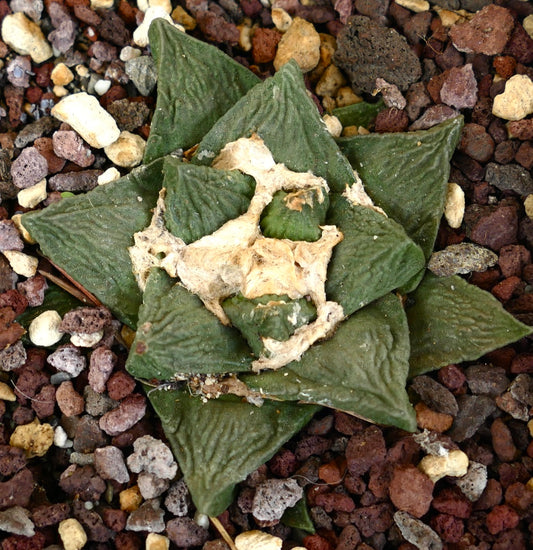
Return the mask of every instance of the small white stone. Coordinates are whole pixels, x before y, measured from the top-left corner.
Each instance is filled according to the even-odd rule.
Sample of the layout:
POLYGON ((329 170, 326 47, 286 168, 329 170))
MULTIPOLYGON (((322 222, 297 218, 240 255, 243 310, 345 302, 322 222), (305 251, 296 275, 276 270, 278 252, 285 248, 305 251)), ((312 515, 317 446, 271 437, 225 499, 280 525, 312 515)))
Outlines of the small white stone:
POLYGON ((526 17, 523 21, 523 26, 527 33, 532 39, 533 37, 533 14, 531 14, 526 17))
POLYGON ((56 343, 62 338, 63 334, 59 329, 62 319, 58 312, 54 310, 47 310, 42 313, 31 322, 28 329, 31 342, 36 345, 46 347, 54 345, 56 343))
POLYGON ((161 18, 170 23, 179 30, 184 31, 182 26, 174 23, 170 15, 166 12, 164 8, 157 6, 153 7, 150 7, 146 10, 144 20, 133 33, 133 40, 135 44, 141 47, 146 47, 149 43, 148 31, 152 21, 158 18, 161 18))
POLYGON ((277 29, 281 32, 286 32, 290 26, 292 22, 292 18, 284 9, 280 8, 273 8, 271 11, 271 16, 274 24, 277 29))
POLYGON ((61 121, 69 124, 91 147, 98 148, 106 147, 116 141, 120 135, 120 131, 113 117, 101 106, 96 97, 90 95, 84 92, 68 95, 52 108, 51 114, 61 121))
POLYGON ((342 124, 339 119, 335 116, 326 114, 323 118, 327 128, 328 132, 334 137, 340 137, 343 129, 342 124))
POLYGON ((115 142, 104 148, 105 153, 109 159, 118 166, 125 167, 134 167, 141 163, 143 157, 146 144, 145 140, 138 135, 127 131, 123 131, 115 142))
POLYGON ((396 0, 397 4, 416 13, 425 12, 423 11, 428 11, 430 6, 428 1, 424 0, 396 0))
POLYGON ((109 90, 111 86, 111 82, 110 80, 100 79, 95 83, 94 87, 94 91, 99 95, 103 95, 109 90))
POLYGON ((125 62, 127 61, 141 56, 142 52, 138 48, 134 48, 130 46, 125 46, 121 51, 119 56, 121 60, 125 62))
POLYGON ((462 477, 467 473, 469 462, 468 456, 462 450, 453 450, 444 456, 428 455, 423 458, 419 464, 419 469, 423 472, 435 483, 440 479, 446 476, 457 477, 462 477))
POLYGON ((54 68, 51 73, 50 77, 53 83, 58 86, 64 86, 72 82, 74 78, 74 75, 70 69, 63 63, 58 63, 54 68))
POLYGON ((69 440, 67 435, 64 429, 60 424, 54 430, 54 445, 60 448, 66 448, 72 445, 71 441, 69 446, 69 440))
POLYGON ((87 536, 83 527, 79 521, 73 518, 69 518, 60 522, 58 529, 58 532, 61 538, 63 544, 64 550, 81 550, 87 542, 87 536))
POLYGON ((98 175, 97 181, 98 185, 103 185, 119 179, 121 176, 120 172, 115 167, 111 167, 105 171, 99 176, 98 175))
POLYGON ((45 38, 39 26, 35 23, 27 18, 21 11, 10 15, 6 15, 2 23, 2 40, 20 55, 30 55, 32 59, 35 63, 41 63, 52 57, 53 51, 50 45, 45 38))
POLYGON ((100 341, 104 335, 104 331, 102 330, 96 332, 88 334, 78 333, 74 333, 71 335, 70 342, 74 345, 78 347, 85 347, 89 348, 92 347, 100 341))
POLYGON ((533 194, 529 194, 526 198, 524 202, 524 206, 526 214, 530 219, 533 219, 533 194))
POLYGON ((172 11, 172 6, 170 0, 137 0, 137 6, 140 11, 145 12, 151 7, 159 7, 163 9, 166 13, 170 14, 172 11))
POLYGON ((93 10, 104 9, 109 9, 113 8, 114 2, 114 0, 91 0, 91 7, 93 10))
POLYGON ((88 68, 84 65, 82 64, 78 64, 75 69, 78 76, 83 78, 88 76, 90 72, 88 68))
POLYGON ((463 220, 465 209, 465 197, 464 192, 458 184, 454 183, 449 183, 448 185, 444 215, 450 227, 455 229, 460 227, 463 220))
POLYGON ((22 189, 17 195, 17 200, 20 205, 25 208, 33 208, 41 202, 46 199, 47 195, 46 185, 47 185, 46 179, 42 179, 41 181, 25 189, 22 189))
POLYGON ((533 83, 527 75, 516 74, 507 81, 504 92, 494 97, 492 113, 496 116, 508 120, 521 120, 533 112, 533 83))
POLYGON ((8 260, 13 270, 18 274, 28 278, 34 276, 37 270, 38 264, 38 260, 37 258, 18 251, 6 251, 8 250, 2 252, 8 260))
POLYGON ((17 535, 21 535, 27 537, 32 537, 35 533, 34 524, 30 518, 30 512, 24 508, 17 505, 0 512, 0 530, 17 535))
POLYGON ((268 534, 258 530, 253 530, 239 534, 235 539, 235 547, 239 550, 281 550, 283 542, 281 538, 268 534))

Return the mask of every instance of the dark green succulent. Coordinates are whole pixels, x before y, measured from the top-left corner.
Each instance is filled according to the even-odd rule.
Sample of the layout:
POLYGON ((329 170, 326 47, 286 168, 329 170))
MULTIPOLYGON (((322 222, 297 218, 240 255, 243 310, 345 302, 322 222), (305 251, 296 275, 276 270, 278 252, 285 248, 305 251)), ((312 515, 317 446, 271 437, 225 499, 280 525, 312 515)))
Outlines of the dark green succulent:
POLYGON ((332 138, 308 94, 298 66, 292 61, 264 82, 215 48, 185 35, 159 19, 150 28, 150 43, 159 72, 157 105, 145 154, 145 164, 119 180, 25 216, 22 222, 47 256, 107 305, 119 319, 137 330, 126 367, 137 379, 162 381, 148 396, 161 421, 199 511, 215 517, 231 503, 235 484, 268 459, 323 406, 339 409, 374 422, 415 431, 415 415, 405 390, 407 378, 452 363, 471 360, 531 333, 529 329, 512 318, 493 297, 456 276, 441 279, 426 271, 445 203, 450 159, 461 133, 461 117, 422 132, 332 138), (278 190, 261 214, 257 229, 260 238, 293 249, 297 245, 314 255, 327 227, 335 227, 343 239, 333 246, 322 298, 342 309, 343 320, 296 358, 277 370, 265 369, 278 346, 287 350, 310 325, 324 319, 321 298, 278 290, 258 296, 241 290, 216 298, 214 305, 191 291, 191 285, 168 275, 164 258, 155 251, 141 291, 133 274, 129 251, 136 235, 155 223, 181 259, 183 251, 249 211, 259 179, 241 171, 215 168, 211 165, 228 143, 258 135, 276 161, 294 173, 311 174, 327 184, 320 187, 278 190), (369 196, 386 214, 354 200, 347 189, 357 190, 359 175, 369 196), (197 146, 189 162, 175 153, 197 146), (152 221, 161 188, 165 190, 152 221))

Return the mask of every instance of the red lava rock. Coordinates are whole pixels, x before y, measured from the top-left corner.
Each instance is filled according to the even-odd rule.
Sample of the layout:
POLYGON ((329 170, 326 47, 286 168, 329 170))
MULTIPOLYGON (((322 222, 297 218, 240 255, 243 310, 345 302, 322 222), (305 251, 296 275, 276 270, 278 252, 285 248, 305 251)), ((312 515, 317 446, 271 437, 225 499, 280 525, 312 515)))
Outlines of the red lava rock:
POLYGON ((458 109, 471 108, 475 106, 477 99, 477 81, 474 74, 473 69, 471 64, 467 64, 461 67, 454 67, 444 72, 445 77, 440 92, 440 99, 445 104, 458 109))
POLYGON ((364 425, 361 420, 353 416, 343 412, 335 410, 334 413, 334 425, 336 430, 342 434, 347 435, 352 435, 357 432, 362 430, 364 425))
POLYGON ((519 482, 515 482, 508 486, 505 492, 505 503, 521 513, 524 513, 531 509, 533 505, 533 491, 524 484, 519 482))
POLYGON ((525 550, 528 546, 523 534, 520 530, 516 529, 510 529, 499 533, 492 547, 492 550, 506 550, 510 549, 517 550, 525 550))
POLYGON ((325 482, 329 484, 333 484, 340 483, 344 476, 346 469, 346 464, 345 460, 341 459, 336 459, 320 466, 318 473, 320 479, 325 482))
POLYGON ((14 474, 23 468, 26 464, 26 458, 23 450, 17 447, 12 447, 9 445, 0 445, 0 475, 5 476, 9 476, 14 474))
POLYGON ((387 461, 393 464, 398 464, 417 463, 419 458, 420 448, 417 442, 411 436, 407 436, 394 443, 389 450, 387 454, 387 461))
POLYGON ((33 421, 35 414, 33 410, 27 407, 23 406, 19 406, 12 412, 12 420, 14 424, 18 426, 27 424, 33 421))
POLYGON ((533 63, 533 40, 518 21, 515 24, 512 34, 505 47, 504 52, 513 58, 519 63, 527 65, 533 63))
POLYGON ((108 309, 104 307, 80 307, 66 313, 63 318, 61 325, 61 331, 69 333, 77 333, 90 334, 101 330, 111 323, 112 316, 108 309))
POLYGON ((95 160, 90 148, 76 132, 70 130, 68 131, 57 131, 52 135, 54 151, 56 155, 67 160, 69 160, 81 167, 87 167, 92 165, 95 160))
POLYGON ((491 136, 487 133, 485 128, 479 124, 467 123, 463 128, 460 142, 458 148, 466 154, 479 162, 486 162, 491 158, 494 151, 494 142, 491 136))
POLYGON ((375 121, 375 133, 402 132, 406 130, 409 124, 409 119, 405 111, 390 107, 379 112, 375 121))
POLYGON ((522 280, 516 276, 512 276, 505 279, 496 285, 491 289, 492 294, 501 301, 504 302, 510 300, 513 295, 522 285, 522 280))
POLYGON ((211 11, 206 11, 195 14, 198 24, 202 32, 208 40, 218 43, 227 43, 231 45, 236 45, 239 41, 240 33, 236 25, 230 22, 226 21, 223 17, 218 15, 211 11))
POLYGON ((128 532, 119 532, 116 537, 114 542, 116 550, 140 550, 145 547, 144 541, 141 541, 140 537, 134 533, 128 532))
POLYGON ((389 489, 390 498, 395 507, 401 510, 405 511, 418 518, 426 514, 430 507, 432 500, 432 495, 434 484, 431 480, 414 465, 395 467, 389 489))
POLYGON ((488 55, 496 55, 502 52, 510 36, 514 26, 514 20, 510 12, 505 8, 493 4, 489 4, 475 14, 471 20, 465 23, 456 24, 451 27, 449 33, 451 39, 454 45, 459 51, 471 53, 482 53, 488 55))
POLYGON ((313 455, 322 455, 331 445, 330 440, 320 436, 313 435, 309 436, 306 436, 299 440, 295 449, 296 460, 303 461, 313 455))
POLYGON ((99 500, 101 496, 106 490, 106 484, 104 480, 97 475, 94 467, 90 465, 82 466, 72 464, 60 475, 59 485, 66 493, 73 496, 76 495, 81 499, 85 501, 92 501, 99 500))
POLYGON ((74 172, 75 171, 61 173, 51 177, 48 181, 48 186, 51 191, 68 192, 86 192, 92 190, 98 185, 97 178, 102 174, 102 170, 95 170, 86 170, 74 172))
POLYGON ((346 448, 346 457, 348 470, 354 476, 360 476, 367 472, 373 464, 383 461, 386 455, 386 447, 382 432, 377 426, 370 426, 351 437, 346 448))
POLYGON ((351 550, 357 547, 361 540, 361 536, 359 532, 355 526, 351 525, 346 525, 342 530, 338 538, 338 543, 335 550, 351 550))
POLYGON ((13 250, 20 251, 24 248, 24 244, 19 233, 12 220, 0 220, 0 251, 9 250, 13 250))
POLYGON ((511 462, 516 456, 518 451, 513 441, 511 432, 501 418, 496 418, 492 424, 490 429, 492 438, 492 445, 499 459, 504 462, 511 462))
POLYGON ((283 478, 290 477, 295 471, 297 469, 298 463, 293 452, 288 449, 281 448, 268 463, 268 466, 271 472, 276 476, 283 478))
POLYGON ((393 524, 393 511, 392 506, 388 503, 381 503, 373 505, 359 508, 350 514, 350 518, 362 535, 364 537, 369 537, 376 533, 382 533, 387 531, 393 524))
POLYGON ((470 517, 472 510, 472 504, 463 494, 459 489, 453 488, 443 488, 435 497, 432 503, 432 507, 439 512, 463 519, 470 517))
POLYGON ((442 540, 447 543, 459 543, 463 537, 464 531, 464 522, 458 518, 448 514, 439 514, 431 519, 431 526, 437 533, 442 540))
POLYGON ((18 316, 22 314, 26 309, 28 305, 28 301, 24 294, 14 289, 10 289, 0 294, 0 308, 9 307, 13 309, 15 315, 18 316))
POLYGON ((515 161, 522 166, 527 170, 531 170, 533 167, 533 145, 530 141, 526 141, 520 145, 515 155, 515 161))
POLYGON ((55 410, 56 396, 56 390, 54 386, 49 384, 43 386, 35 396, 31 403, 32 408, 39 419, 43 419, 53 415, 55 410))
POLYGON ((25 189, 39 182, 48 175, 48 164, 46 160, 35 147, 26 147, 21 153, 13 162, 11 168, 11 174, 14 185, 20 189, 25 189))
MULTIPOLYGON (((98 393, 103 393, 106 388, 106 384, 117 362, 117 355, 108 348, 104 346, 100 346, 93 351, 90 356, 88 378, 89 384, 94 391, 98 393)), ((120 399, 125 396, 119 397, 112 397, 112 399, 120 399)))
POLYGON ((105 542, 111 539, 114 534, 114 532, 105 525, 100 514, 94 510, 86 509, 85 504, 76 499, 73 503, 73 508, 74 516, 81 524, 86 532, 88 540, 98 542, 105 542))
POLYGON ((27 403, 29 398, 33 398, 42 387, 50 381, 46 374, 31 367, 24 367, 21 371, 17 379, 14 391, 17 396, 18 401, 23 405, 27 403))
POLYGON ((45 278, 41 275, 36 275, 29 278, 24 281, 17 284, 17 290, 26 300, 28 305, 32 307, 41 306, 44 300, 45 291, 49 288, 45 278))
POLYGON ((492 535, 498 534, 500 532, 507 529, 512 529, 517 527, 520 519, 518 514, 514 509, 507 505, 503 504, 494 507, 486 516, 486 524, 489 531, 492 535))
POLYGON ((357 476, 353 476, 349 474, 347 474, 344 479, 343 484, 349 493, 353 494, 360 495, 364 493, 366 489, 366 485, 362 477, 357 476))
POLYGON ((62 413, 68 417, 82 414, 85 406, 84 398, 74 389, 73 383, 69 380, 61 383, 57 389, 56 394, 57 403, 62 413))
POLYGON ((184 517, 182 518, 175 518, 166 523, 166 527, 167 537, 177 546, 183 548, 188 548, 202 545, 209 539, 209 532, 205 529, 197 524, 194 520, 188 517, 184 517))
POLYGON ((24 98, 24 89, 15 87, 11 85, 5 85, 4 92, 5 102, 8 108, 9 123, 12 128, 16 128, 21 123, 22 109, 24 98))
POLYGON ((351 512, 355 510, 355 504, 352 498, 345 494, 332 492, 327 493, 318 494, 315 500, 317 506, 323 507, 326 512, 331 513, 332 511, 351 512))
POLYGON ((303 544, 307 550, 334 550, 334 547, 329 541, 317 534, 313 535, 309 535, 303 538, 303 544))
POLYGON ((52 138, 44 137, 37 138, 34 143, 34 146, 41 155, 46 159, 48 167, 48 174, 54 174, 61 171, 66 164, 66 160, 59 157, 54 153, 53 147, 53 143, 52 138))
POLYGON ((515 482, 520 482, 525 483, 529 480, 530 476, 527 470, 523 464, 519 462, 514 462, 512 463, 504 463, 500 464, 498 468, 499 480, 503 488, 505 489, 515 482))
POLYGON ((102 518, 106 526, 111 529, 117 533, 124 530, 126 526, 127 517, 127 513, 123 510, 111 508, 105 508, 102 513, 102 518))
POLYGON ((442 384, 454 393, 458 391, 465 386, 466 382, 466 377, 464 373, 461 368, 456 365, 451 364, 441 368, 437 374, 439 382, 442 384))
POLYGON ((117 408, 104 414, 100 419, 99 425, 101 429, 109 435, 114 436, 129 429, 141 419, 145 415, 146 409, 146 401, 145 397, 139 394, 131 394, 122 401, 117 408))
POLYGON ((510 78, 514 73, 516 66, 517 62, 515 58, 510 56, 496 56, 493 60, 493 64, 494 68, 500 77, 506 80, 510 78))
POLYGON ((533 119, 524 119, 517 121, 511 121, 506 124, 509 138, 513 138, 521 140, 529 140, 533 139, 533 119))
POLYGON ((275 58, 278 43, 281 39, 282 35, 277 29, 259 28, 255 30, 252 39, 252 54, 255 63, 269 63, 275 58))
POLYGON ((132 393, 135 387, 135 381, 126 371, 119 371, 112 374, 106 385, 109 397, 115 400, 119 400, 123 399, 132 393))
POLYGON ((518 216, 515 208, 511 206, 485 207, 474 205, 466 208, 465 219, 466 231, 467 235, 474 243, 489 247, 498 252, 503 246, 515 243, 517 239, 518 225, 518 216))
POLYGON ((58 524, 60 522, 70 517, 70 508, 69 504, 65 502, 66 503, 48 504, 41 505, 33 509, 32 514, 32 520, 36 526, 40 528, 58 524))
POLYGON ((111 10, 105 10, 105 13, 103 14, 102 21, 98 28, 101 38, 119 47, 123 47, 129 44, 131 39, 131 33, 127 28, 123 19, 116 13, 111 10))
POLYGON ((34 483, 33 474, 27 468, 23 468, 16 473, 12 478, 6 481, 0 482, 0 510, 15 506, 27 507, 34 488, 34 483))
POLYGON ((46 536, 42 533, 38 532, 34 536, 28 537, 21 535, 12 535, 3 540, 2 545, 2 550, 42 550, 46 545, 46 536))
POLYGON ((490 510, 495 506, 501 503, 503 495, 502 485, 496 479, 490 478, 487 480, 487 484, 481 496, 474 504, 474 510, 490 510))
POLYGON ((531 262, 531 254, 529 250, 522 245, 508 245, 501 248, 499 254, 498 263, 503 277, 520 276, 525 265, 530 264, 531 262))

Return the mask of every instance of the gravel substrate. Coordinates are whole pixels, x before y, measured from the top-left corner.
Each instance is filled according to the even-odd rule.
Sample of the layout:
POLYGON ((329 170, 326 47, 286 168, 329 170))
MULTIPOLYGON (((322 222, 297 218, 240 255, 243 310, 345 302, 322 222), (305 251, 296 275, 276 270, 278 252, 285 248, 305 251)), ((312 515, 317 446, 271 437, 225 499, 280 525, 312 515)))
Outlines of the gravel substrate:
MULTIPOLYGON (((474 261, 466 246, 434 261, 444 275, 452 264, 472 283, 492 293, 517 319, 533 327, 533 43, 533 3, 519 0, 398 0, 273 0, 172 0, 114 0, 0 0, 0 350, 0 549, 5 550, 54 548, 135 549, 193 548, 228 550, 216 529, 196 516, 188 491, 141 386, 123 369, 131 334, 105 308, 93 303, 61 314, 42 311, 43 298, 53 285, 48 275, 66 279, 25 240, 18 223, 19 214, 61 200, 63 193, 80 193, 125 174, 141 161, 155 104, 157 79, 142 19, 159 12, 184 27, 189 34, 212 43, 263 78, 270 76, 288 59, 294 56, 304 71, 307 85, 322 113, 380 94, 387 105, 368 128, 344 127, 343 134, 399 132, 428 128, 462 113, 466 122, 453 159, 450 180, 464 192, 466 207, 442 223, 435 249, 472 242, 489 250, 474 261), (50 115, 55 104, 77 92, 89 93, 67 113, 67 103, 50 115), (29 336, 18 322, 42 314, 29 336), (77 125, 72 113, 92 113, 77 125)), ((419 434, 378 427, 338 411, 323 410, 305 429, 239 486, 235 502, 218 518, 231 537, 256 528, 283 538, 283 549, 334 550, 434 549, 521 550, 533 547, 533 351, 529 337, 469 364, 451 365, 410 381, 409 392, 416 409, 419 434), (278 517, 304 493, 316 532, 311 534, 285 526, 278 517)))

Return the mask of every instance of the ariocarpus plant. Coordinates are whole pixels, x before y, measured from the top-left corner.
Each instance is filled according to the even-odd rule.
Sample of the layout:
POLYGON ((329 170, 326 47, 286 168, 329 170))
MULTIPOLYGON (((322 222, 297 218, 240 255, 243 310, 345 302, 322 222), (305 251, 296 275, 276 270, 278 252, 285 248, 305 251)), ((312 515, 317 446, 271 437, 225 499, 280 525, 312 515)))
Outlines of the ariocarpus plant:
MULTIPOLYGON (((452 363, 471 360, 530 333, 530 329, 509 316, 492 296, 455 275, 440 278, 427 271, 448 188, 449 161, 459 137, 463 119, 457 118, 423 132, 333 138, 307 93, 299 67, 293 60, 264 82, 218 50, 194 39, 158 18, 150 27, 150 45, 159 71, 157 104, 142 166, 118 180, 21 217, 23 225, 45 254, 113 311, 120 320, 137 330, 125 368, 146 385, 148 397, 158 414, 198 511, 216 517, 232 502, 235 485, 268 459, 323 406, 339 409, 370 421, 414 431, 417 423, 405 389, 407 378, 452 363)), ((237 537, 237 548, 280 548, 274 536, 251 532, 237 537)), ((354 109, 333 112, 342 118, 358 116, 354 109)), ((359 105, 357 109, 376 110, 380 105, 359 105)))

